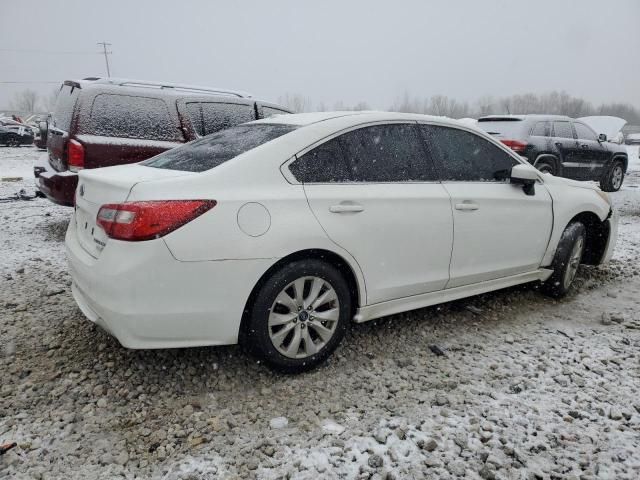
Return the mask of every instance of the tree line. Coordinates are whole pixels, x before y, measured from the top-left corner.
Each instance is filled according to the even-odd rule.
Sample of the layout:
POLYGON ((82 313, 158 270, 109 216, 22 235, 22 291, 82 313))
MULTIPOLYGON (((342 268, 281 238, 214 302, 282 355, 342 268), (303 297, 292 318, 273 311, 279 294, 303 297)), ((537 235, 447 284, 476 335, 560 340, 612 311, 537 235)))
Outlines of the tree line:
MULTIPOLYGON (((542 94, 527 93, 501 97, 485 96, 481 97, 474 102, 460 101, 444 95, 434 95, 430 97, 412 96, 407 92, 397 98, 386 110, 398 112, 427 114, 456 118, 477 117, 495 114, 553 114, 566 115, 574 118, 593 115, 608 115, 622 118, 631 124, 640 125, 640 110, 630 104, 619 102, 596 105, 583 98, 573 96, 563 91, 553 91, 542 94)), ((339 101, 330 106, 324 103, 318 104, 314 107, 310 98, 300 94, 287 94, 279 97, 278 102, 296 112, 339 110, 351 110, 360 111, 373 109, 367 102, 362 101, 352 105, 339 101)), ((50 112, 55 104, 57 89, 46 95, 41 95, 29 88, 15 94, 10 104, 11 109, 25 113, 50 112)))
MULTIPOLYGON (((412 96, 407 92, 397 98, 386 110, 390 111, 444 116, 452 118, 476 118, 487 115, 502 114, 551 114, 566 115, 574 118, 595 115, 605 115, 623 118, 630 124, 640 125, 640 110, 630 104, 620 102, 606 103, 596 105, 583 98, 573 96, 563 91, 553 91, 542 94, 527 93, 501 97, 484 96, 471 103, 459 100, 443 95, 434 95, 430 97, 412 96)), ((314 108, 310 99, 300 94, 285 94, 279 98, 279 103, 297 112, 340 110, 372 110, 368 102, 360 102, 354 105, 348 105, 341 101, 334 103, 331 109, 324 103, 317 104, 314 108)))

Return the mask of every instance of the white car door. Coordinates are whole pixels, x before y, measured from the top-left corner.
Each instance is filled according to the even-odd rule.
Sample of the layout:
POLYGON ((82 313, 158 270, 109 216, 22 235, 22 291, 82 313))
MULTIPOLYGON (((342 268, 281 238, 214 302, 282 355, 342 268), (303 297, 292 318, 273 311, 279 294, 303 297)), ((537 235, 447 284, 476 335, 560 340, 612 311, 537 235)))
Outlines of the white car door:
POLYGON ((453 223, 449 195, 437 180, 433 166, 422 141, 416 123, 387 123, 361 127, 339 135, 300 155, 289 167, 295 178, 303 183, 311 210, 331 240, 351 254, 359 264, 365 278, 367 305, 442 289, 448 281, 453 234, 453 223))
POLYGON ((546 250, 551 233, 553 220, 551 196, 543 184, 535 184, 534 195, 527 195, 521 185, 511 184, 508 179, 511 167, 519 162, 508 153, 476 133, 456 128, 424 124, 420 126, 434 158, 444 186, 450 195, 454 219, 454 242, 450 270, 450 279, 446 288, 452 288, 536 270, 539 266, 546 250))

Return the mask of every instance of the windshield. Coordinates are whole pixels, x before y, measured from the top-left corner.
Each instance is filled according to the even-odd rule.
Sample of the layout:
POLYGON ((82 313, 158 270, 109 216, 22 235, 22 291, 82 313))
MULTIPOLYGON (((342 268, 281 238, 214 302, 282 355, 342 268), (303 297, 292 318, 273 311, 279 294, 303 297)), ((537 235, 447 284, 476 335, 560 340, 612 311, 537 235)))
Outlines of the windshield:
POLYGON ((294 130, 298 126, 281 124, 246 124, 229 128, 165 152, 140 164, 151 167, 194 172, 202 172, 216 167, 237 156, 294 130))
POLYGON ((480 119, 477 124, 477 126, 489 134, 501 137, 517 138, 522 135, 524 121, 518 119, 516 120, 509 119, 505 120, 486 120, 480 119))

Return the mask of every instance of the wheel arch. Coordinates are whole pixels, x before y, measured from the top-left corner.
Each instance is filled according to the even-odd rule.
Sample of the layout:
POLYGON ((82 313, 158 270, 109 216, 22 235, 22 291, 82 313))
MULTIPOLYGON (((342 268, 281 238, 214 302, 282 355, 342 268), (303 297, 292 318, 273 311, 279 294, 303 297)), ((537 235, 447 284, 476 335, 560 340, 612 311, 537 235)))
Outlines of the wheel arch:
POLYGON ((610 234, 608 222, 602 220, 593 212, 585 211, 576 215, 570 220, 569 224, 576 221, 580 222, 585 226, 586 232, 586 244, 581 263, 589 265, 598 265, 604 255, 610 234))
POLYGON ((542 153, 537 156, 533 164, 534 168, 542 160, 549 160, 554 163, 556 174, 557 175, 562 172, 561 164, 559 159, 556 155, 549 153, 542 153))
POLYGON ((295 261, 310 259, 315 259, 323 261, 337 268, 344 277, 347 282, 353 300, 352 305, 352 315, 354 315, 358 308, 365 304, 365 287, 357 275, 355 269, 350 262, 340 255, 332 251, 320 248, 312 248, 298 251, 290 254, 280 259, 269 268, 260 278, 254 286, 245 304, 243 311, 240 325, 239 338, 240 343, 244 341, 251 306, 260 289, 274 272, 286 265, 295 261))
POLYGON ((615 162, 619 160, 623 162, 624 168, 624 169, 625 174, 627 172, 628 164, 628 156, 623 153, 618 153, 614 154, 611 161, 611 166, 615 162))

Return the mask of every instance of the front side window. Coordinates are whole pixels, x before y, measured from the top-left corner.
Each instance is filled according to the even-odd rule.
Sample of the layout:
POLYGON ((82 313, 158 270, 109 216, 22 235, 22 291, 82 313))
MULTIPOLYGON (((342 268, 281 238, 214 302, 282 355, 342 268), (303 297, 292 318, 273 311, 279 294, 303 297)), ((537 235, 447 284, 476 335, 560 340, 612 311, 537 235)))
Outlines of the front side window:
POLYGON ((162 140, 175 141, 180 139, 178 130, 169 113, 167 106, 162 99, 127 95, 105 94, 98 94, 93 101, 89 122, 84 133, 98 135, 125 138, 162 140))
POLYGON ((190 102, 186 104, 187 112, 192 125, 196 133, 200 136, 204 136, 204 129, 202 119, 202 114, 199 102, 190 102))
POLYGON ((348 132, 325 143, 307 153, 291 164, 290 169, 297 180, 306 183, 357 182, 367 182, 378 183, 387 182, 436 181, 436 176, 431 160, 427 154, 415 124, 391 124, 366 127, 348 132))
POLYGON ((263 113, 263 118, 267 118, 276 115, 289 114, 289 112, 288 112, 274 108, 265 106, 264 105, 262 109, 263 113))
POLYGON ((438 159, 438 163, 441 179, 445 181, 504 181, 508 179, 512 167, 519 163, 507 153, 495 145, 480 136, 464 130, 448 127, 429 125, 421 125, 428 147, 433 153, 434 158, 438 159))
POLYGON ((554 137, 563 138, 567 138, 571 139, 574 138, 573 133, 570 122, 566 121, 557 121, 553 123, 554 133, 554 137))
POLYGON ((254 124, 252 125, 239 125, 202 138, 165 152, 140 163, 150 167, 195 172, 201 172, 211 169, 248 151, 296 129, 296 126, 281 124, 254 124))
POLYGON ((574 123, 575 129, 576 129, 577 137, 580 139, 592 141, 597 141, 596 135, 586 126, 582 124, 578 123, 574 123))

